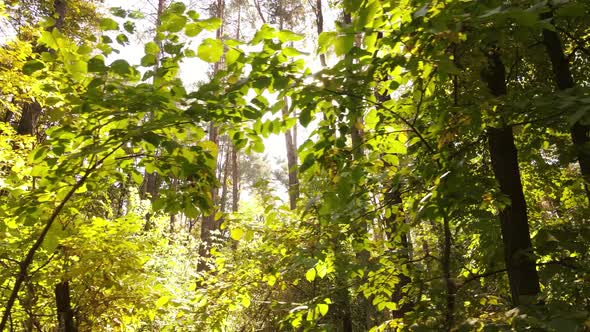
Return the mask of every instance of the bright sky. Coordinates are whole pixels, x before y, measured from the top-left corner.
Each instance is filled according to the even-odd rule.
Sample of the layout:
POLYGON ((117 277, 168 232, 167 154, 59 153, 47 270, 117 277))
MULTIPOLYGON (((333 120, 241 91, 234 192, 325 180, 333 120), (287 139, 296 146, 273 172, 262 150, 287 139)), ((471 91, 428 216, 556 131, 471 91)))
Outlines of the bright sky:
MULTIPOLYGON (((210 70, 209 64, 197 58, 190 58, 182 63, 180 74, 187 87, 197 82, 207 80, 207 74, 210 70)), ((278 168, 280 165, 274 165, 274 160, 279 159, 286 160, 286 147, 284 135, 274 136, 265 139, 265 155, 273 168, 278 168)), ((134 9, 139 10, 148 17, 152 15, 156 12, 157 0, 133 0, 124 2, 115 0, 105 0, 105 7, 122 7, 126 9, 134 9)), ((143 44, 153 38, 144 32, 141 40, 132 40, 130 45, 118 49, 122 52, 115 57, 118 58, 123 58, 133 64, 139 64, 140 59, 144 55, 143 44)), ((320 70, 320 65, 318 59, 314 55, 314 46, 309 40, 315 40, 315 38, 309 38, 304 50, 311 55, 306 59, 309 66, 315 70, 320 70)), ((315 22, 311 21, 313 15, 308 15, 305 31, 297 31, 316 36, 315 22)), ((298 128, 298 143, 302 144, 312 130, 311 128, 298 128)), ((329 18, 334 17, 329 9, 325 8, 326 25, 325 30, 333 29, 333 20, 329 18)), ((196 50, 199 43, 199 38, 212 37, 204 33, 192 42, 196 50)), ((148 31, 151 23, 147 22, 145 26, 139 28, 139 30, 148 31)), ((195 5, 195 1, 187 1, 193 3, 186 5, 190 7, 195 5)), ((243 22, 242 26, 248 26, 248 23, 243 22)), ((198 11, 200 9, 192 7, 198 11)))

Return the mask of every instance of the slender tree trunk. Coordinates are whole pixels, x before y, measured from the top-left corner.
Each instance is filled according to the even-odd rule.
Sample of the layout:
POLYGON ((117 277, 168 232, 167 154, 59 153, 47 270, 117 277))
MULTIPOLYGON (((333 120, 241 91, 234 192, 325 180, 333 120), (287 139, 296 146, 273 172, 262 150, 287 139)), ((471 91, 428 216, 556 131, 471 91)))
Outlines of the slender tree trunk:
MULTIPOLYGON (((570 64, 565 56, 560 38, 557 32, 552 30, 544 29, 542 33, 543 35, 543 42, 549 56, 556 84, 559 90, 565 90, 575 87, 575 82, 570 69, 570 64)), ((571 135, 584 183, 585 190, 588 201, 590 201, 590 126, 578 120, 569 131, 571 135)), ((542 15, 542 19, 551 19, 553 15, 552 11, 542 15)))
POLYGON ((229 137, 226 141, 227 148, 226 149, 225 156, 223 160, 223 166, 221 169, 223 173, 221 176, 222 178, 222 192, 220 200, 220 212, 226 212, 227 199, 228 195, 228 179, 230 167, 230 163, 231 153, 232 153, 230 144, 229 137))
MULTIPOLYGON (((209 215, 203 217, 201 227, 200 237, 201 243, 199 247, 199 261, 197 265, 197 272, 203 272, 209 269, 207 262, 207 260, 210 256, 210 248, 212 244, 212 235, 215 230, 219 229, 219 223, 215 219, 215 207, 209 215)), ((224 16, 225 0, 217 0, 217 11, 216 16, 222 20, 222 24, 216 32, 216 38, 221 39, 224 32, 224 26, 223 22, 224 16)), ((218 128, 214 122, 209 123, 209 140, 219 147, 218 128)), ((211 198, 214 208, 218 201, 218 188, 211 188, 211 198)), ((223 64, 221 60, 213 65, 214 76, 221 69, 223 64)))
MULTIPOLYGON (((154 200, 158 197, 160 182, 159 176, 156 172, 148 173, 146 172, 144 176, 144 181, 142 184, 140 192, 140 196, 144 199, 148 198, 148 193, 150 199, 154 200)), ((160 27, 161 23, 161 18, 166 7, 166 0, 158 0, 158 6, 156 16, 156 20, 155 27, 156 31, 160 27)), ((161 52, 156 57, 155 73, 157 73, 160 65, 161 52)), ((160 41, 159 45, 161 50, 162 46, 160 41)), ((152 117, 152 113, 149 116, 150 120, 152 117)))
POLYGON ((449 217, 445 215, 443 219, 444 238, 443 247, 442 267, 445 284, 446 297, 445 318, 444 324, 446 331, 451 331, 454 324, 455 298, 456 289, 455 284, 451 276, 451 248, 452 240, 449 221, 449 217))
MULTIPOLYGON (((297 153, 296 138, 296 133, 295 128, 286 130, 284 134, 285 138, 287 154, 288 178, 288 188, 290 208, 291 210, 295 210, 297 206, 297 201, 300 194, 299 189, 297 153)), ((284 118, 288 117, 288 101, 286 97, 283 97, 285 104, 282 110, 282 114, 284 118)), ((282 14, 279 18, 279 28, 284 30, 284 18, 282 14)), ((280 5, 283 6, 282 2, 280 5)))
POLYGON ((73 332, 77 331, 74 319, 74 312, 71 307, 70 298, 70 294, 69 285, 68 281, 64 281, 55 285, 55 294, 57 311, 58 325, 58 332, 73 332))
MULTIPOLYGON (((300 195, 299 190, 298 170, 297 153, 297 148, 295 144, 294 130, 289 129, 284 134, 285 138, 287 155, 288 177, 288 183, 289 187, 288 189, 290 206, 291 210, 295 210, 297 206, 297 201, 300 195)), ((283 107, 283 116, 288 116, 288 106, 283 107)))
MULTIPOLYGON (((323 32, 324 26, 323 12, 322 5, 322 0, 316 0, 315 11, 316 18, 316 22, 318 37, 323 32)), ((320 54, 320 60, 322 67, 326 67, 327 65, 325 54, 320 54)))
MULTIPOLYGON (((492 166, 495 177, 499 184, 502 193, 510 199, 510 204, 500 210, 500 220, 505 254, 505 258, 513 304, 518 307, 523 301, 530 302, 540 291, 539 282, 530 235, 525 197, 524 197, 512 127, 506 126, 498 128, 489 127, 487 133, 492 166)), ((488 56, 488 68, 482 75, 491 93, 497 97, 506 95, 505 68, 499 54, 496 50, 491 50, 488 56)))
MULTIPOLYGON (((394 189, 396 190, 391 190, 386 193, 384 198, 388 208, 392 211, 390 216, 384 220, 386 229, 385 232, 388 242, 395 247, 401 247, 401 252, 398 258, 403 262, 408 262, 410 259, 410 247, 407 232, 403 231, 400 235, 400 223, 405 223, 403 215, 403 202, 399 188, 394 189), (399 233, 399 244, 396 240, 399 233), (398 211, 394 212, 395 208, 398 211)), ((397 310, 392 311, 392 318, 403 318, 404 315, 412 310, 412 304, 407 298, 407 293, 403 288, 412 282, 409 276, 402 273, 398 275, 399 281, 395 286, 392 296, 392 301, 398 305, 397 310)), ((409 270, 409 266, 406 268, 409 270)))
POLYGON ((232 156, 231 154, 232 160, 232 212, 238 212, 240 195, 239 188, 240 174, 238 160, 238 152, 235 146, 232 144, 232 156))
MULTIPOLYGON (((210 257, 210 248, 212 244, 212 233, 219 228, 215 219, 216 212, 214 208, 210 214, 202 218, 201 230, 200 235, 201 243, 199 247, 199 262, 197 265, 197 271, 201 272, 209 270, 206 260, 210 257)), ((209 124, 209 140, 219 147, 218 129, 213 122, 209 124)), ((211 199, 213 203, 213 207, 217 205, 218 199, 218 188, 211 188, 211 199)))

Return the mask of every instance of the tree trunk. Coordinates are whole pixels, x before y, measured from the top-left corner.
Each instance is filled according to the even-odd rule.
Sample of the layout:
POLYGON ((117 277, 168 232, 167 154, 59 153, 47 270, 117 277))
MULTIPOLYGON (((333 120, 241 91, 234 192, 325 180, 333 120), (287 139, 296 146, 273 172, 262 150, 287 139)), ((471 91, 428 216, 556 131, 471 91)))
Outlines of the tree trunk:
MULTIPOLYGON (((316 16, 316 22, 318 37, 323 32, 324 26, 322 3, 322 0, 316 0, 315 12, 316 16)), ((320 59, 322 67, 326 67, 327 66, 325 54, 320 54, 320 59)))
POLYGON ((240 174, 239 170, 238 159, 238 152, 235 146, 232 143, 232 156, 231 154, 232 162, 232 212, 237 212, 239 207, 239 195, 240 197, 239 188, 240 174))
MULTIPOLYGON (((206 261, 210 256, 210 248, 212 244, 212 233, 219 228, 215 219, 216 212, 214 208, 209 215, 203 217, 202 220, 200 236, 201 243, 199 247, 199 262, 197 265, 197 272, 207 271, 209 269, 206 261)), ((218 146, 219 145, 218 130, 214 123, 210 123, 209 128, 209 140, 218 146)), ((211 188, 211 199, 215 208, 218 200, 218 192, 217 188, 211 188)))
MULTIPOLYGON (((565 56, 560 38, 557 32, 552 30, 544 29, 542 33, 543 35, 543 42, 549 56, 556 83, 559 90, 565 90, 575 87, 575 82, 570 70, 569 62, 565 56)), ((585 190, 588 201, 590 201, 590 127, 578 120, 569 131, 571 135, 584 183, 585 190)), ((542 15, 542 19, 551 19, 553 15, 551 11, 542 15)))
POLYGON ((37 102, 23 104, 21 118, 18 124, 17 131, 18 135, 34 135, 37 129, 39 116, 41 115, 42 109, 41 105, 37 102))
MULTIPOLYGON (((296 138, 294 137, 295 131, 290 129, 285 131, 285 138, 287 155, 288 177, 288 183, 289 187, 288 189, 290 206, 291 210, 295 210, 297 206, 297 201, 300 195, 299 190, 298 170, 297 153, 297 147, 295 146, 295 142, 296 138)), ((286 104, 283 110, 283 116, 286 117, 288 116, 288 107, 286 104)))
MULTIPOLYGON (((388 242, 394 245, 394 248, 401 246, 401 252, 398 258, 407 263, 410 259, 410 247, 407 234, 404 230, 400 235, 399 224, 401 223, 405 223, 403 216, 403 203, 399 188, 394 189, 396 190, 390 190, 386 193, 384 198, 388 208, 393 210, 394 207, 397 207, 397 213, 391 212, 390 216, 384 220, 386 229, 385 232, 388 242), (400 237, 399 243, 395 243, 398 233, 400 237)), ((411 278, 404 274, 398 274, 399 281, 395 286, 395 288, 391 297, 393 303, 399 304, 397 310, 392 311, 392 318, 403 318, 404 315, 412 310, 412 303, 406 298, 407 292, 402 289, 411 282, 411 278), (399 305, 401 301, 403 303, 399 305)))
MULTIPOLYGON (((22 105, 21 116, 17 128, 17 133, 21 135, 33 135, 36 133, 39 118, 42 112, 42 106, 37 102, 33 102, 22 105)), ((63 0, 54 0, 54 15, 57 17, 54 26, 47 28, 50 31, 55 28, 60 30, 63 26, 67 9, 67 3, 63 0)), ((44 47, 36 49, 40 53, 48 50, 44 47)))
POLYGON ((77 331, 77 329, 74 320, 74 312, 71 307, 70 298, 70 294, 69 285, 68 281, 64 281, 59 283, 55 286, 55 294, 57 311, 58 325, 58 332, 73 332, 77 331))
MULTIPOLYGON (((505 254, 505 263, 508 271, 508 275, 513 304, 518 307, 523 301, 530 302, 540 291, 539 282, 530 235, 525 197, 524 197, 512 127, 507 126, 499 128, 490 127, 487 132, 491 161, 494 174, 502 193, 510 199, 510 205, 502 208, 499 214, 505 254)), ((506 95, 505 68, 499 55, 495 49, 488 54, 488 68, 482 75, 491 93, 497 97, 506 95)))

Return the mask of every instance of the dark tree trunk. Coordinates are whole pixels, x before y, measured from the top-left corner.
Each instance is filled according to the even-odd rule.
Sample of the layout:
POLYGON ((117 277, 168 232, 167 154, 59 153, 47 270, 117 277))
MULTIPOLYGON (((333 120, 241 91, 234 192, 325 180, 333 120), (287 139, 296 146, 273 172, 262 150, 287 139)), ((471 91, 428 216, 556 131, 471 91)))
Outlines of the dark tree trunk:
MULTIPOLYGON (((569 62, 565 56, 560 38, 557 32, 552 30, 544 29, 542 33, 543 35, 543 42, 549 56, 556 83, 559 90, 565 90, 575 87, 575 82, 570 70, 569 62)), ((584 187, 588 201, 590 201, 590 126, 577 121, 570 130, 570 132, 578 160, 582 176, 584 180, 584 187)), ((542 19, 552 19, 552 11, 542 15, 542 19)))
POLYGON ((21 118, 18 124, 17 133, 21 135, 34 135, 36 131, 39 117, 41 113, 42 109, 40 104, 36 102, 24 104, 22 110, 21 118))
MULTIPOLYGON (((39 118, 42 112, 42 106, 37 102, 33 102, 22 105, 22 113, 17 128, 17 133, 21 135, 34 135, 36 132, 39 118)), ((67 9, 67 3, 63 0, 54 0, 53 7, 54 5, 54 16, 56 16, 56 20, 54 25, 47 30, 57 29, 61 29, 64 23, 67 9)), ((44 47, 36 49, 40 53, 48 50, 44 47)))
MULTIPOLYGON (((316 22, 318 37, 323 31, 324 20, 323 17, 322 0, 316 0, 315 12, 316 16, 316 22)), ((320 54, 320 58, 321 64, 324 68, 327 66, 325 54, 320 54)))
MULTIPOLYGON (((505 254, 505 263, 508 271, 508 275, 513 304, 517 306, 525 299, 532 300, 540 291, 539 282, 530 235, 525 197, 524 197, 512 127, 507 126, 498 128, 489 127, 487 132, 491 162, 494 174, 502 193, 510 199, 510 204, 500 210, 501 229, 505 254)), ((497 97, 506 95, 505 68, 499 54, 496 50, 491 50, 488 56, 488 69, 482 73, 483 78, 492 94, 497 97)))
MULTIPOLYGON (((406 231, 400 231, 400 224, 406 223, 403 216, 402 198, 398 187, 394 190, 391 190, 386 193, 384 198, 387 203, 388 208, 392 210, 390 217, 385 218, 385 232, 388 242, 392 244, 394 248, 401 247, 399 257, 404 264, 410 260, 410 245, 406 231), (396 241, 399 234, 399 242, 396 241), (394 209, 397 209, 394 214, 394 209)), ((395 286, 392 296, 392 302, 398 304, 397 310, 392 310, 392 318, 403 318, 406 313, 411 311, 413 306, 407 297, 407 293, 404 289, 407 285, 411 283, 411 277, 402 273, 398 275, 399 281, 395 286)), ((409 266, 406 268, 409 270, 409 266)))
POLYGON ((55 294, 57 311, 58 325, 58 332, 73 332, 77 331, 74 319, 74 312, 72 308, 71 309, 70 296, 69 284, 67 281, 63 281, 55 286, 55 294))

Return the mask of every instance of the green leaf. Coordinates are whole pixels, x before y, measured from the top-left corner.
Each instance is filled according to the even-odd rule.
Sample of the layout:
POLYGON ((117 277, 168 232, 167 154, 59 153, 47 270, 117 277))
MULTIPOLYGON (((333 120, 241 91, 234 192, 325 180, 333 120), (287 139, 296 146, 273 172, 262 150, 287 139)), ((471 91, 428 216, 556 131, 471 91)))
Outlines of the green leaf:
POLYGON ((170 4, 166 10, 168 12, 177 14, 181 14, 186 10, 186 6, 184 3, 180 2, 174 2, 170 4))
POLYGON ((152 41, 145 44, 144 49, 145 53, 149 55, 158 55, 160 52, 160 48, 157 43, 156 43, 152 41))
POLYGON ((212 63, 218 62, 223 54, 223 45, 221 41, 214 39, 208 38, 201 43, 198 48, 198 57, 207 62, 212 63))
POLYGON ((31 60, 24 64, 24 65, 22 69, 23 73, 27 75, 30 75, 37 71, 42 69, 45 67, 44 63, 38 60, 31 60))
POLYGON ((91 72, 104 73, 107 69, 106 65, 105 67, 104 59, 103 59, 99 56, 93 58, 88 61, 88 71, 91 72))
POLYGON ((228 66, 232 64, 237 61, 241 54, 238 50, 231 48, 226 52, 225 59, 225 61, 228 66))
POLYGON ((299 116, 299 121, 302 126, 307 127, 307 125, 312 121, 311 110, 307 108, 303 110, 302 110, 299 116))
POLYGON ((103 18, 102 20, 101 18, 99 25, 102 31, 118 30, 119 28, 118 23, 114 20, 110 18, 103 18))
POLYGON ((124 34, 118 34, 116 38, 117 42, 122 45, 126 45, 130 42, 129 41, 128 37, 124 34))
POLYGON ((283 43, 302 40, 304 37, 304 35, 295 33, 291 31, 286 30, 282 30, 277 33, 277 35, 278 39, 283 43))
POLYGON ((351 50, 354 45, 355 36, 352 32, 347 34, 342 34, 337 36, 334 41, 334 50, 336 54, 336 55, 341 56, 346 54, 351 50))
POLYGON ((234 240, 239 241, 242 237, 244 233, 244 231, 240 228, 235 228, 230 231, 230 237, 234 240))
POLYGON ((120 7, 112 7, 114 8, 110 8, 110 10, 111 14, 117 17, 125 18, 127 15, 127 11, 123 9, 120 7))
POLYGON ((156 308, 160 308, 164 306, 165 304, 169 302, 170 298, 171 297, 166 295, 161 297, 155 303, 156 308))
POLYGON ((328 313, 329 307, 329 306, 330 305, 321 303, 317 305, 317 306, 321 315, 324 316, 328 313))
POLYGON ((337 33, 335 32, 323 32, 319 35, 318 42, 318 54, 322 54, 327 52, 329 48, 333 46, 334 40, 336 39, 337 33))
POLYGON ((368 5, 362 6, 359 12, 359 16, 356 22, 357 29, 360 29, 368 27, 373 27, 373 23, 375 20, 375 16, 380 7, 379 1, 370 1, 368 5))
POLYGON ((161 31, 173 32, 178 32, 182 30, 185 26, 188 20, 184 15, 180 15, 172 13, 171 14, 163 15, 161 27, 160 26, 161 31))
POLYGON ((135 25, 134 22, 128 21, 127 20, 124 24, 124 29, 129 33, 134 33, 135 29, 135 25))
MULTIPOLYGON (((48 31, 43 31, 38 41, 41 44, 45 45, 50 48, 53 49, 57 49, 58 47, 57 41, 56 37, 57 37, 55 33, 48 31)), ((52 31, 56 31, 58 30, 54 30, 52 31)))
POLYGON ((195 205, 191 202, 188 202, 188 204, 185 204, 184 207, 183 212, 187 218, 196 218, 200 215, 199 211, 195 205))
POLYGON ((110 66, 111 69, 116 73, 120 75, 124 76, 128 75, 132 73, 132 68, 127 61, 120 59, 119 60, 115 60, 110 66))
POLYGON ((148 54, 141 58, 141 65, 145 67, 153 66, 156 65, 157 61, 157 59, 156 55, 148 54))
POLYGON ((200 25, 202 24, 194 23, 190 23, 185 26, 185 35, 189 37, 193 37, 198 35, 203 29, 204 28, 200 25))
POLYGON ((308 270, 305 275, 306 279, 310 282, 312 282, 314 281, 316 276, 316 272, 315 268, 312 268, 308 270))
POLYGON ((210 31, 214 31, 220 28, 222 23, 221 19, 215 17, 207 19, 198 21, 198 22, 203 29, 210 31))

